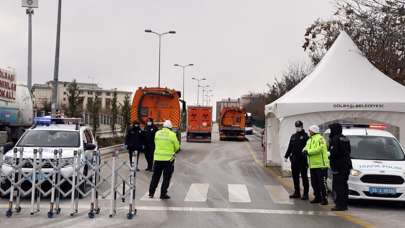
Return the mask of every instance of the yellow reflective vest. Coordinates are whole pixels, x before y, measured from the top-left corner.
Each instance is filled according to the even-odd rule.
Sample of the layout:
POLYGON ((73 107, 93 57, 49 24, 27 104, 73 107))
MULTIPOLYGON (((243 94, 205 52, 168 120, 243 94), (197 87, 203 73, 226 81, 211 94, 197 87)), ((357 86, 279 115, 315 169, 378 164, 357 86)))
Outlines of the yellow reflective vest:
POLYGON ((309 168, 313 169, 314 168, 329 168, 329 161, 327 147, 325 140, 322 135, 318 134, 315 134, 309 138, 303 151, 307 151, 308 155, 308 160, 309 168))
POLYGON ((156 132, 155 139, 155 143, 154 160, 157 161, 169 161, 173 159, 175 154, 179 149, 180 147, 179 142, 177 138, 176 133, 167 128, 164 128, 156 132))

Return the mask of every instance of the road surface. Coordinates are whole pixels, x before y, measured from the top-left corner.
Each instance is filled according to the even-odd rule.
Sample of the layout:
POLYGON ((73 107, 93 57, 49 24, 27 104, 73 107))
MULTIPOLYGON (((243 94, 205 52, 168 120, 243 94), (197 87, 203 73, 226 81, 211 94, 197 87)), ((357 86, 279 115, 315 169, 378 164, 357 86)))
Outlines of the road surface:
MULTIPOLYGON (((46 217, 50 199, 43 199, 41 206, 41 212, 32 216, 29 213, 29 199, 24 200, 22 212, 8 219, 4 216, 7 200, 0 200, 0 227, 98 227, 192 227, 196 228, 233 227, 298 227, 302 228, 309 227, 355 227, 368 226, 359 218, 344 214, 337 214, 329 212, 329 208, 310 204, 306 201, 288 199, 288 185, 289 179, 282 179, 275 176, 265 168, 261 167, 259 160, 260 141, 254 136, 249 136, 249 142, 218 141, 218 132, 214 130, 214 141, 210 143, 182 143, 182 150, 177 156, 174 175, 169 192, 171 199, 166 201, 154 199, 148 199, 147 192, 151 174, 142 170, 147 167, 142 156, 140 167, 142 171, 138 173, 136 198, 137 216, 132 220, 126 220, 127 205, 118 201, 118 209, 116 217, 108 218, 111 195, 100 201, 101 214, 90 220, 87 216, 89 205, 89 197, 80 200, 79 207, 79 213, 73 217, 69 217, 70 207, 69 199, 62 202, 62 213, 51 220, 46 217)), ((110 156, 103 159, 111 160, 110 156)), ((360 210, 360 215, 365 211, 360 210)), ((126 155, 120 157, 125 159, 126 155)))

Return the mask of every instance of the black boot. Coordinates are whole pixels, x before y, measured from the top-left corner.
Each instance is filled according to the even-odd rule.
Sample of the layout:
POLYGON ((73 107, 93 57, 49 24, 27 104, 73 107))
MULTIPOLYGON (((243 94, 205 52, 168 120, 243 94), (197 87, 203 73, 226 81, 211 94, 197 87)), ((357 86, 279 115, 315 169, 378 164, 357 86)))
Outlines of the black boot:
POLYGON ((299 192, 295 191, 292 195, 289 196, 289 198, 294 199, 300 198, 301 197, 299 192))
POLYGON ((308 193, 304 193, 302 197, 301 196, 301 200, 308 200, 309 198, 308 193))

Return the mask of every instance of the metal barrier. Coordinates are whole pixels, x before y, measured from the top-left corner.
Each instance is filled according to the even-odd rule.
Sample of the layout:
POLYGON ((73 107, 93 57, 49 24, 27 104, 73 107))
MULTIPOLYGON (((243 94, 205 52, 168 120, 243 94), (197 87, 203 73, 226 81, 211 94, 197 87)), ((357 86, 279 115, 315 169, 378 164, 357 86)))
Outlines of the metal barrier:
POLYGON ((109 211, 109 216, 112 217, 117 214, 117 200, 120 199, 123 203, 128 202, 128 208, 127 218, 132 219, 136 214, 135 204, 136 182, 136 164, 131 164, 125 159, 119 158, 119 151, 113 152, 111 161, 101 159, 100 153, 96 151, 89 152, 85 152, 81 150, 75 150, 71 156, 62 156, 73 152, 60 148, 50 151, 46 151, 42 148, 35 148, 25 153, 23 149, 14 149, 11 155, 3 153, 2 148, 0 148, 0 196, 3 198, 8 197, 8 208, 5 216, 10 217, 15 213, 19 213, 22 211, 21 204, 22 199, 30 196, 30 214, 33 215, 40 212, 41 206, 41 199, 49 199, 49 210, 47 214, 48 218, 52 218, 61 213, 61 200, 65 200, 70 198, 71 216, 75 216, 79 211, 79 202, 81 198, 90 197, 90 201, 88 217, 93 218, 100 213, 99 200, 99 195, 104 200, 111 195, 109 211))

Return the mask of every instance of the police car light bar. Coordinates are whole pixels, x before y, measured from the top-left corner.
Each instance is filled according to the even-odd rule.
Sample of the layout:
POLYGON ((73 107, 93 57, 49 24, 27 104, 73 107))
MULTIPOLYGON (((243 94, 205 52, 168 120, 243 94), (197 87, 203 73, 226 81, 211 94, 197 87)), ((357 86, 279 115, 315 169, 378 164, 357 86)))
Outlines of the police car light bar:
POLYGON ((37 125, 45 125, 47 126, 51 124, 74 124, 79 125, 82 123, 81 118, 53 118, 50 116, 45 116, 41 117, 35 117, 34 120, 34 124, 37 125))

